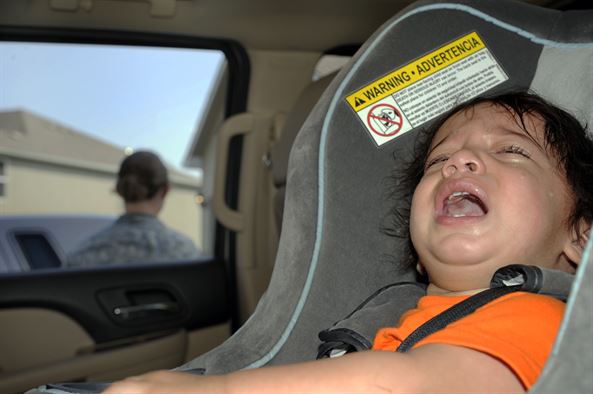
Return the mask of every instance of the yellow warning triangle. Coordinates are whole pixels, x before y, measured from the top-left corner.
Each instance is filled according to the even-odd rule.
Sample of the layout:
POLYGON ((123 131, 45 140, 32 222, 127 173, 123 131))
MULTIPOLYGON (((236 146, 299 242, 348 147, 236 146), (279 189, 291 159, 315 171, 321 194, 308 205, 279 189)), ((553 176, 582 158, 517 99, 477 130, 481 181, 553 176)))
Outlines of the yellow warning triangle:
POLYGON ((355 97, 355 107, 357 107, 365 103, 366 101, 362 99, 359 97, 355 97))

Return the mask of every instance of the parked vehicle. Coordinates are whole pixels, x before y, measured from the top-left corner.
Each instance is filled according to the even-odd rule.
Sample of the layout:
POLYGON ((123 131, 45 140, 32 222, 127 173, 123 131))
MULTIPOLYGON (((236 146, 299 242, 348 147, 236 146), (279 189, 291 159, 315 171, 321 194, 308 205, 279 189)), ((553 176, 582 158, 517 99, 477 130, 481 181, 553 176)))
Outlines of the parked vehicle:
POLYGON ((11 273, 43 269, 58 269, 62 267, 68 251, 72 250, 80 242, 113 222, 116 218, 108 216, 6 216, 0 217, 0 254, 2 258, 0 262, 0 273, 11 273))

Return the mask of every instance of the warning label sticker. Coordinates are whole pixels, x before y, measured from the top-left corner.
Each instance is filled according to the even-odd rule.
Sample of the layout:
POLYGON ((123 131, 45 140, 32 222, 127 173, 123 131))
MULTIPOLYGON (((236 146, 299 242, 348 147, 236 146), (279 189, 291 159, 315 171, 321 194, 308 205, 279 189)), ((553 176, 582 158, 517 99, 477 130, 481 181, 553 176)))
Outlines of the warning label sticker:
POLYGON ((357 114, 375 141, 379 146, 432 119, 452 108, 454 105, 476 96, 506 81, 508 77, 476 32, 472 32, 376 80, 346 97, 348 103, 357 114))

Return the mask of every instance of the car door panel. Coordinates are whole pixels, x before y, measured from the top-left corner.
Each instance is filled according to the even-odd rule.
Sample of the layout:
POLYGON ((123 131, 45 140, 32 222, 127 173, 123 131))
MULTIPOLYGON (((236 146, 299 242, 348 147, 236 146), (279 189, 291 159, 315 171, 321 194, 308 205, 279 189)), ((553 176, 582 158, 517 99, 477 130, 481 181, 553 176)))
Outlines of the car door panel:
POLYGON ((217 259, 205 259, 197 262, 116 266, 82 269, 34 271, 0 276, 0 332, 0 369, 0 392, 24 390, 33 383, 62 380, 77 381, 118 378, 159 368, 172 368, 184 362, 188 356, 214 346, 228 336, 229 305, 227 279, 224 264, 217 259))
POLYGON ((185 330, 180 330, 165 336, 139 342, 133 345, 97 352, 78 354, 69 358, 14 372, 3 373, 0 377, 0 392, 7 393, 22 392, 33 387, 52 381, 56 382, 63 381, 69 382, 92 381, 111 381, 152 370, 172 368, 183 362, 183 353, 187 339, 185 330))

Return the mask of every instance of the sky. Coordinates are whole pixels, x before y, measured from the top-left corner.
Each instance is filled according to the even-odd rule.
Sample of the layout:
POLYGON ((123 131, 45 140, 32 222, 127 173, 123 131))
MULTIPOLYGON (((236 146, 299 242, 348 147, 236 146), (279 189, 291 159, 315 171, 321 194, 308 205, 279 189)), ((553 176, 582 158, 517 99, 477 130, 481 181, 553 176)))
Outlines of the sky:
MULTIPOLYGON (((121 148, 148 149, 156 151, 170 165, 178 169, 188 171, 182 165, 205 106, 209 99, 213 82, 224 58, 220 51, 159 48, 1 42, 0 47, 0 111, 19 109, 31 111, 121 148)), ((200 172, 190 171, 196 175, 200 172)))

